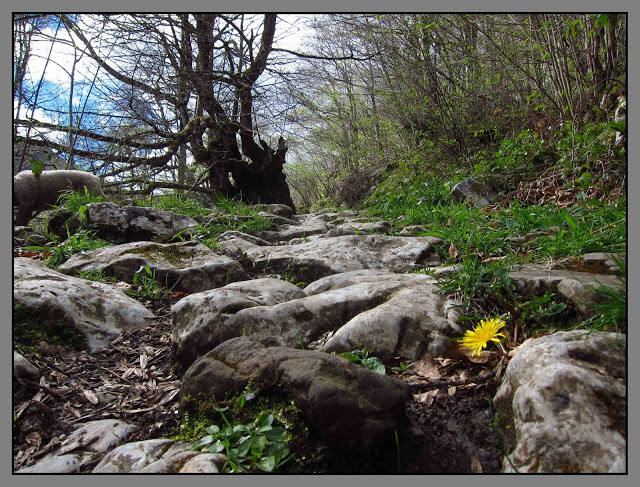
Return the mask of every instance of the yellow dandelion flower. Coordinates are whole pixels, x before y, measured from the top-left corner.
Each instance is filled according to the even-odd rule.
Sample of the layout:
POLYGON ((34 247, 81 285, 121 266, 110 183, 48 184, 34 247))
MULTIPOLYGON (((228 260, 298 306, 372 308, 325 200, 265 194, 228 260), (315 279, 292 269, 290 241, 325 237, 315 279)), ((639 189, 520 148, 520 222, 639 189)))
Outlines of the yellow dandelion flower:
POLYGON ((489 341, 499 342, 501 337, 506 337, 503 333, 498 332, 501 328, 505 326, 505 322, 499 318, 494 318, 486 320, 482 320, 479 325, 472 330, 467 330, 464 337, 462 339, 462 347, 473 350, 475 352, 471 356, 479 355, 483 348, 486 348, 489 341))

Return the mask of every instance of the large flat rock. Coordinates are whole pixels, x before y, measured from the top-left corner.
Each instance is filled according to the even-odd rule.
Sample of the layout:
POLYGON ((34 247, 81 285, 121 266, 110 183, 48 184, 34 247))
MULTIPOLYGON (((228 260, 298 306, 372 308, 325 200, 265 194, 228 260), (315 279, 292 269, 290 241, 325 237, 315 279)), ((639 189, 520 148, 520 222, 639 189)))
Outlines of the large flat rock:
POLYGON ((102 271, 130 283, 132 282, 135 274, 142 266, 148 266, 155 274, 156 280, 161 284, 175 291, 183 291, 191 293, 199 292, 223 286, 232 282, 246 280, 250 278, 237 261, 213 251, 200 243, 191 242, 164 244, 152 242, 136 242, 101 248, 74 255, 59 267, 59 271, 66 274, 73 274, 79 271, 102 271))
POLYGON ((299 281, 310 283, 317 279, 328 275, 364 269, 375 269, 396 272, 406 272, 418 266, 438 265, 443 262, 432 246, 442 244, 442 240, 435 237, 399 237, 380 235, 346 235, 334 237, 319 238, 309 242, 292 245, 270 246, 257 246, 246 250, 243 255, 259 268, 271 272, 294 277, 299 281))

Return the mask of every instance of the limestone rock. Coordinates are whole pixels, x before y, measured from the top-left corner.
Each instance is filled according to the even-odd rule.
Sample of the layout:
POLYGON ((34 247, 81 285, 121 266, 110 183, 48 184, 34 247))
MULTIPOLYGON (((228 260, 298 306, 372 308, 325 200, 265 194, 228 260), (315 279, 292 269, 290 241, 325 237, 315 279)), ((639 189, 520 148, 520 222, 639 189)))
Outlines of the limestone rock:
POLYGON ((37 381, 40 376, 40 372, 38 368, 30 362, 23 356, 15 350, 13 352, 13 376, 16 378, 23 378, 28 379, 33 381, 37 381))
MULTIPOLYGON (((182 299, 172 307, 173 332, 172 339, 176 359, 180 369, 184 370, 197 358, 221 343, 224 336, 230 333, 229 329, 238 330, 229 324, 235 314, 247 308, 259 306, 270 306, 304 296, 304 292, 290 282, 269 278, 265 278, 233 283, 218 289, 193 294, 182 299)), ((240 335, 247 331, 241 328, 236 332, 240 335)))
POLYGON ((279 385, 290 395, 307 419, 326 440, 339 448, 366 451, 391 433, 402 416, 404 404, 409 397, 408 385, 396 379, 377 374, 334 355, 308 350, 297 350, 285 347, 266 347, 245 337, 238 337, 224 343, 193 363, 182 380, 181 407, 187 410, 201 399, 215 397, 220 399, 229 393, 240 392, 251 379, 253 387, 264 388, 279 385))
POLYGON ((561 298, 574 306, 583 317, 590 317, 593 313, 592 305, 599 300, 598 287, 603 286, 614 288, 622 288, 622 284, 616 276, 564 270, 549 269, 540 264, 527 264, 517 271, 511 272, 510 276, 514 279, 518 292, 526 296, 541 296, 547 291, 557 293, 561 298))
POLYGON ((333 274, 363 269, 377 269, 398 272, 408 271, 419 265, 436 265, 441 263, 441 258, 433 249, 432 244, 441 244, 442 240, 435 237, 397 237, 381 235, 349 235, 345 236, 323 238, 304 243, 292 245, 254 247, 243 253, 255 266, 268 272, 275 272, 282 275, 293 275, 296 280, 309 283, 317 279, 333 274))
POLYGON ((197 226, 197 222, 190 217, 174 213, 170 211, 146 207, 128 206, 121 206, 108 202, 101 203, 91 203, 87 205, 87 224, 95 227, 98 231, 98 236, 120 242, 143 241, 162 241, 173 237, 178 233, 197 226))
POLYGON ((169 289, 194 293, 223 286, 231 282, 250 279, 248 275, 237 261, 218 254, 201 244, 191 241, 183 243, 165 244, 150 242, 135 242, 97 249, 74 255, 59 267, 59 271, 66 274, 73 274, 79 271, 103 271, 109 275, 113 275, 124 281, 131 283, 136 272, 143 266, 148 266, 155 274, 156 280, 169 289))
POLYGON ((454 201, 466 201, 476 207, 482 208, 490 205, 490 199, 492 199, 488 194, 487 190, 477 181, 473 179, 467 179, 455 185, 451 191, 451 195, 454 201))
POLYGON ((295 348, 312 344, 327 352, 349 351, 359 346, 367 347, 374 355, 383 358, 400 355, 412 360, 419 359, 425 352, 437 357, 448 347, 451 337, 463 333, 450 312, 447 300, 438 292, 433 278, 426 275, 385 273, 378 271, 365 270, 331 276, 311 284, 303 293, 295 287, 283 281, 269 279, 261 280, 267 283, 274 282, 285 291, 274 299, 274 294, 269 294, 259 302, 255 294, 249 297, 241 291, 240 285, 246 287, 255 281, 233 284, 211 292, 195 294, 183 299, 172 308, 176 359, 181 369, 188 367, 196 357, 205 353, 226 340, 240 336, 246 336, 264 344, 286 346, 295 348))
POLYGON ((255 205, 256 209, 268 212, 272 214, 289 218, 293 216, 295 212, 292 208, 286 205, 282 204, 258 204, 260 205, 255 205))
POLYGON ((220 454, 202 453, 191 450, 191 444, 182 442, 176 442, 170 439, 153 439, 123 444, 116 448, 101 459, 92 472, 105 474, 112 473, 145 473, 149 474, 170 473, 218 473, 226 461, 226 457, 220 454))
MULTIPOLYGON (((89 351, 93 352, 104 346, 121 333, 123 329, 146 325, 154 315, 137 301, 127 296, 124 292, 106 284, 68 276, 47 268, 43 263, 27 258, 14 258, 14 307, 20 311, 19 316, 33 317, 41 322, 48 323, 53 326, 72 327, 87 339, 89 351)), ((25 322, 15 321, 14 326, 25 326, 25 322)))
POLYGON ((68 436, 56 449, 39 460, 33 465, 21 469, 15 473, 77 473, 85 465, 91 463, 98 454, 103 454, 124 442, 139 427, 122 421, 113 419, 104 419, 83 424, 68 436))
POLYGON ((528 340, 520 346, 508 365, 503 382, 495 396, 494 403, 499 412, 508 456, 503 462, 503 472, 542 473, 603 473, 626 472, 626 361, 625 356, 626 338, 623 334, 574 330, 528 340))

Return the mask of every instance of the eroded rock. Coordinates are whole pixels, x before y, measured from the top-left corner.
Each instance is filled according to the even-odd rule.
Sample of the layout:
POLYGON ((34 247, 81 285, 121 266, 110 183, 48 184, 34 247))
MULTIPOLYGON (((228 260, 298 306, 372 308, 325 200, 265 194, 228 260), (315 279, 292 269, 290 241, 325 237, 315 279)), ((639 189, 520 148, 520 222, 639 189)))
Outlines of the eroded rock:
POLYGON ((93 473, 145 473, 149 474, 170 473, 218 473, 226 461, 226 456, 219 454, 203 453, 191 450, 191 444, 167 439, 154 439, 123 444, 106 455, 93 469, 93 473))
POLYGON ((285 347, 266 347, 245 337, 238 337, 224 343, 193 363, 182 380, 181 407, 187 410, 200 400, 214 398, 221 399, 228 393, 240 392, 250 380, 254 388, 266 388, 278 385, 290 395, 307 419, 327 441, 339 448, 366 451, 391 433, 402 416, 404 404, 409 397, 409 390, 406 384, 393 378, 377 374, 334 355, 308 350, 297 350, 285 347))
POLYGON ((575 330, 528 340, 520 346, 508 365, 503 382, 495 396, 494 403, 501 416, 501 426, 508 454, 503 463, 503 472, 544 473, 604 473, 625 472, 626 466, 626 338, 623 334, 575 330))
POLYGON ((253 262, 255 266, 268 272, 275 272, 282 275, 293 275, 297 281, 309 283, 328 275, 363 269, 374 269, 401 272, 409 271, 417 266, 437 265, 442 262, 438 254, 434 251, 433 244, 441 244, 442 240, 435 237, 397 237, 381 235, 348 235, 336 237, 320 238, 309 242, 292 245, 254 247, 244 252, 245 257, 253 262))
POLYGON ((136 272, 143 266, 148 266, 155 274, 155 278, 159 283, 172 290, 193 293, 215 288, 237 281, 250 279, 248 275, 237 261, 217 253, 202 244, 191 241, 177 244, 163 244, 152 242, 135 242, 97 249, 74 255, 59 267, 59 271, 66 274, 73 274, 79 271, 101 271, 125 281, 131 283, 136 272))
MULTIPOLYGON (((270 306, 304 296, 303 291, 291 283, 277 279, 265 278, 233 283, 222 288, 190 295, 177 302, 172 308, 173 332, 172 340, 176 359, 180 369, 184 370, 199 356, 209 351, 223 341, 232 330, 237 330, 230 323, 238 312, 247 308, 259 306, 270 306)), ((238 335, 247 331, 239 328, 238 335)))
POLYGON ((155 316, 140 303, 126 295, 123 291, 103 283, 90 281, 65 275, 47 268, 44 263, 27 258, 14 258, 14 306, 16 311, 14 327, 29 326, 29 320, 36 320, 38 325, 48 324, 54 327, 71 327, 85 337, 90 353, 97 350, 119 335, 123 329, 145 325, 155 316))
POLYGON ((602 298, 597 291, 598 287, 603 286, 621 289, 623 285, 615 275, 596 274, 563 270, 550 269, 541 264, 527 264, 517 271, 511 272, 510 276, 514 279, 518 292, 526 296, 542 296, 547 290, 556 293, 565 301, 573 305, 582 317, 590 317, 593 313, 593 305, 602 298))
POLYGON ((88 204, 86 214, 87 224, 96 228, 100 237, 111 239, 121 242, 146 241, 162 241, 172 238, 177 234, 197 226, 197 222, 191 217, 174 213, 170 211, 146 207, 130 206, 121 206, 108 202, 88 204))
POLYGON ((83 424, 73 432, 52 452, 40 459, 33 465, 20 469, 15 473, 77 473, 84 466, 92 462, 98 454, 103 454, 123 443, 138 427, 120 420, 110 419, 104 419, 83 424))

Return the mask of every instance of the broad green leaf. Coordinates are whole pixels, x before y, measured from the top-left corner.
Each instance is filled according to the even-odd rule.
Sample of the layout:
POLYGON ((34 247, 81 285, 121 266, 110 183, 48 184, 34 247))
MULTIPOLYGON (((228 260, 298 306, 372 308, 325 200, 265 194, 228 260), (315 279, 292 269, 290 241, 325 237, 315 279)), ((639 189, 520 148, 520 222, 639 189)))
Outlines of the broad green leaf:
POLYGON ((207 428, 206 427, 206 431, 212 435, 215 435, 219 433, 220 432, 220 428, 216 425, 212 425, 207 428))
POLYGON ((362 359, 362 366, 379 374, 385 375, 386 371, 384 365, 379 358, 375 357, 370 357, 368 358, 362 359))
POLYGON ((214 438, 212 435, 207 435, 202 438, 196 442, 192 445, 192 450, 197 450, 203 447, 204 446, 208 445, 213 442, 214 438))
POLYGON ((270 441, 274 442, 283 441, 287 433, 285 429, 281 427, 275 427, 270 430, 265 432, 264 431, 264 436, 270 441))
MULTIPOLYGON (((249 451, 252 447, 252 441, 242 441, 238 447, 237 451, 237 455, 241 457, 242 457, 246 456, 249 451)), ((250 440, 250 436, 245 439, 250 440)))
POLYGON ((346 359, 352 362, 357 362, 361 360, 358 356, 351 352, 346 352, 342 353, 336 355, 339 357, 341 357, 346 359))
POLYGON ((270 456, 263 458, 257 462, 256 466, 260 469, 267 472, 272 472, 274 469, 276 465, 276 461, 274 457, 275 456, 270 456))
POLYGON ((267 443, 267 439, 264 435, 254 436, 251 442, 251 449, 252 455, 258 456, 261 455, 267 443))
POLYGON ((225 447, 220 440, 218 440, 212 445, 208 447, 205 451, 211 453, 219 453, 223 451, 224 451, 225 447))
POLYGON ((256 420, 254 425, 258 428, 271 425, 274 419, 273 415, 270 414, 263 411, 256 420))

